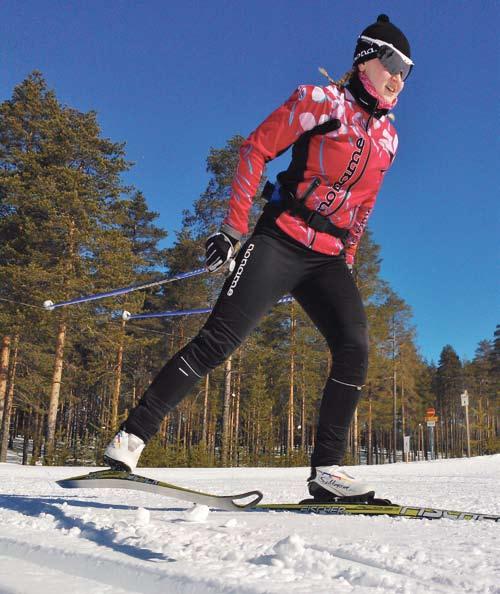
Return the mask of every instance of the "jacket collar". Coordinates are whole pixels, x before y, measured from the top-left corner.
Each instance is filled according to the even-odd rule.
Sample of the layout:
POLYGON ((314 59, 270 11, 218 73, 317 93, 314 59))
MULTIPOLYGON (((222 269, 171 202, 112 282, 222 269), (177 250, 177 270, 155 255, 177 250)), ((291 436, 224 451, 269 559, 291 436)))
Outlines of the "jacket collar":
POLYGON ((390 109, 384 109, 378 108, 378 103, 377 99, 367 92, 359 78, 357 72, 355 72, 348 83, 347 88, 361 108, 377 119, 379 119, 388 113, 390 109))

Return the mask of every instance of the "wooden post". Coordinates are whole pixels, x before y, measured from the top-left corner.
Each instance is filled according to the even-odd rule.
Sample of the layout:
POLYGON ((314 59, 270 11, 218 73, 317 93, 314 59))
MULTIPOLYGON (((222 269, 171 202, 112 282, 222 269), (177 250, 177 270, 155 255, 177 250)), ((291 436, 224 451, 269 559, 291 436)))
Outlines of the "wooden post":
POLYGON ((467 442, 467 456, 469 457, 471 456, 470 441, 470 436, 469 413, 469 397, 468 392, 466 389, 461 395, 461 403, 463 407, 465 407, 466 424, 467 442))

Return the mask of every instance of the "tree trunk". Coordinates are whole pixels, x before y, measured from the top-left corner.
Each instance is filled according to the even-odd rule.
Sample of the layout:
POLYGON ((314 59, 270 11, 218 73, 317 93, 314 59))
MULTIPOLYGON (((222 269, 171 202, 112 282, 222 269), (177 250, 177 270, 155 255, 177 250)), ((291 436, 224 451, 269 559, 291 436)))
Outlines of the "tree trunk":
POLYGON ((301 444, 300 448, 302 453, 305 453, 306 449, 306 405, 305 392, 304 387, 302 391, 301 408, 301 444))
POLYGON ((212 464, 215 464, 216 460, 216 431, 217 419, 215 414, 211 413, 210 415, 209 428, 208 441, 209 447, 209 451, 211 456, 212 464))
POLYGON ((168 434, 170 419, 170 414, 166 415, 161 425, 160 430, 161 441, 162 445, 165 449, 168 443, 168 434))
POLYGON ((74 396, 73 389, 70 392, 70 398, 67 407, 66 423, 65 434, 66 443, 69 449, 74 445, 74 440, 72 428, 73 428, 73 420, 75 412, 74 396))
POLYGON ((372 466, 373 462, 372 439, 372 398, 371 388, 369 388, 368 397, 368 417, 367 440, 367 464, 372 466))
POLYGON ((230 428, 230 414, 231 392, 231 381, 232 357, 229 357, 226 361, 224 367, 224 393, 223 408, 222 431, 222 436, 221 459, 222 466, 226 466, 228 464, 229 442, 231 437, 230 428))
POLYGON ((397 459, 397 376, 394 361, 393 382, 393 428, 392 445, 393 459, 393 463, 396 463, 397 459))
POLYGON ((354 464, 359 464, 359 458, 358 460, 359 452, 359 446, 358 423, 358 408, 356 408, 354 414, 352 428, 352 445, 353 445, 352 449, 354 464))
POLYGON ((290 360, 290 384, 288 406, 288 425, 287 453, 288 457, 292 455, 294 448, 294 382, 295 342, 295 317, 294 302, 291 303, 291 317, 290 360))
POLYGON ((178 406, 177 409, 177 426, 176 447, 178 451, 180 449, 181 439, 182 417, 182 406, 178 406))
POLYGON ((4 336, 2 340, 2 344, 0 356, 0 422, 2 420, 5 401, 7 385, 9 365, 10 349, 11 340, 10 336, 4 336))
POLYGON ((402 376, 401 381, 401 388, 400 386, 401 394, 401 417, 402 439, 402 459, 404 462, 408 462, 407 456, 404 452, 404 438, 406 433, 405 412, 405 404, 404 383, 404 379, 402 376))
POLYGON ((207 446, 208 426, 207 427, 208 421, 208 408, 209 386, 209 374, 207 374, 205 378, 204 402, 203 407, 202 433, 201 438, 201 442, 205 447, 207 446))
POLYGON ((479 407, 478 414, 478 455, 482 455, 484 451, 483 436, 483 419, 482 400, 482 396, 480 396, 478 406, 479 407))
POLYGON ((33 440, 33 444, 31 462, 32 465, 35 465, 38 461, 41 455, 43 430, 44 414, 42 413, 34 413, 35 421, 34 420, 33 440))
POLYGON ((45 459, 50 464, 54 464, 56 422, 60 395, 61 383, 63 367, 66 330, 66 324, 63 318, 60 322, 57 335, 55 359, 48 413, 47 422, 47 433, 45 459))
POLYGON ((239 455, 238 457, 239 449, 239 435, 240 409, 241 387, 241 378, 242 356, 242 351, 240 351, 239 361, 238 366, 238 373, 236 389, 235 409, 234 414, 234 429, 233 442, 234 448, 233 463, 236 467, 239 462, 239 455))
POLYGON ((31 435, 32 423, 33 413, 31 408, 29 408, 28 411, 24 411, 23 418, 23 450, 22 465, 27 465, 29 460, 28 453, 29 455, 29 442, 31 435))
POLYGON ((132 386, 132 399, 131 408, 135 408, 138 402, 137 393, 137 387, 134 380, 134 382, 132 386))
POLYGON ((125 320, 122 320, 121 325, 121 329, 115 372, 115 378, 112 397, 110 427, 112 432, 116 431, 118 422, 118 408, 120 395, 123 359, 125 332, 125 320))
POLYGON ((0 447, 0 462, 6 462, 9 436, 11 414, 14 395, 14 389, 17 361, 19 338, 19 334, 15 335, 13 349, 13 357, 9 377, 9 388, 5 400, 3 415, 2 419, 0 447))

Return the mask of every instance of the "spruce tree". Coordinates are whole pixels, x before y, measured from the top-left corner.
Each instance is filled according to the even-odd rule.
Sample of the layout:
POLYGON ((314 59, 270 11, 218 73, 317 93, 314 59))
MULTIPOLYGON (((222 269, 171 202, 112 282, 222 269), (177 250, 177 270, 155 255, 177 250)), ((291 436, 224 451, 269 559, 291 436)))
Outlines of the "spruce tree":
POLYGON ((459 443, 459 429, 458 424, 462 419, 462 410, 460 396, 464 388, 463 368, 459 357, 451 345, 446 345, 441 352, 436 375, 436 389, 438 413, 442 419, 444 436, 444 446, 446 454, 455 456, 462 454, 459 443))

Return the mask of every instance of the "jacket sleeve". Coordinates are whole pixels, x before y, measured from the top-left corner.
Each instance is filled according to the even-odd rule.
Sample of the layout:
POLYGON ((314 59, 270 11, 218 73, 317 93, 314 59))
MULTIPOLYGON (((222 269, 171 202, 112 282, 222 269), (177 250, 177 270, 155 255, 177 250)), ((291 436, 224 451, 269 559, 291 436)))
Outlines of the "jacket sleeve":
POLYGON ((224 221, 223 227, 238 239, 248 232, 248 224, 249 212, 266 163, 281 154, 293 144, 305 131, 309 130, 331 118, 332 105, 325 93, 324 88, 310 85, 298 87, 287 101, 266 118, 241 146, 238 165, 232 186, 228 213, 224 221))
POLYGON ((353 266, 356 253, 359 243, 367 225, 369 217, 375 204, 376 198, 376 192, 360 206, 356 214, 354 222, 349 231, 349 234, 345 242, 345 258, 347 265, 353 266))

